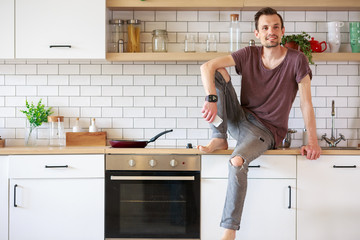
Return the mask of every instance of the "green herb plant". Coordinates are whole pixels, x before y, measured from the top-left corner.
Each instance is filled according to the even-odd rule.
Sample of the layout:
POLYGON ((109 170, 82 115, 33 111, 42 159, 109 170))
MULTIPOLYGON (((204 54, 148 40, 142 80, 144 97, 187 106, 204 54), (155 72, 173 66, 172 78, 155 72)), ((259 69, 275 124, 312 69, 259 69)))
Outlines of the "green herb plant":
POLYGON ((48 116, 52 114, 51 107, 47 109, 46 109, 44 104, 41 103, 43 99, 40 99, 37 105, 38 106, 35 106, 32 101, 30 105, 26 99, 26 106, 28 110, 20 110, 21 112, 25 114, 30 124, 30 129, 27 141, 29 141, 32 131, 37 127, 41 126, 43 122, 47 122, 47 120, 48 116))
POLYGON ((312 53, 311 46, 309 41, 311 38, 311 36, 305 32, 303 32, 300 34, 284 35, 281 43, 283 46, 287 43, 294 42, 301 47, 300 48, 300 49, 305 55, 308 58, 309 62, 309 63, 314 64, 314 62, 312 60, 312 53))

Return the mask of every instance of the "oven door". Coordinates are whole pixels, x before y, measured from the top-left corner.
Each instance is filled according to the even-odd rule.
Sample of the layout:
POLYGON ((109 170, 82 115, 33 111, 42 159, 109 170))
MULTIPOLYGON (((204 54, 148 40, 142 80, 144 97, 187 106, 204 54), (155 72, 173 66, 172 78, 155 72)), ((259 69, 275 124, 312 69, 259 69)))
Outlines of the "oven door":
POLYGON ((105 198, 105 239, 120 238, 150 238, 154 239, 158 238, 175 239, 200 239, 200 172, 162 171, 110 171, 106 171, 105 198))

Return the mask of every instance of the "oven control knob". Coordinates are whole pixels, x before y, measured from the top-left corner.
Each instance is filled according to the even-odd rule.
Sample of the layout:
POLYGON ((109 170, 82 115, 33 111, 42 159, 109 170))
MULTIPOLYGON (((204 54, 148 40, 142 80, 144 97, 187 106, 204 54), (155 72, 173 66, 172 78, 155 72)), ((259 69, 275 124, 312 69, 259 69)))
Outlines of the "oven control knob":
POLYGON ((128 163, 130 167, 134 167, 136 164, 135 160, 131 159, 128 161, 128 163))
POLYGON ((173 160, 170 160, 170 165, 171 167, 175 167, 179 164, 178 163, 175 159, 171 159, 173 160))
POLYGON ((157 164, 156 160, 152 159, 150 161, 149 159, 149 164, 151 167, 155 167, 157 164))

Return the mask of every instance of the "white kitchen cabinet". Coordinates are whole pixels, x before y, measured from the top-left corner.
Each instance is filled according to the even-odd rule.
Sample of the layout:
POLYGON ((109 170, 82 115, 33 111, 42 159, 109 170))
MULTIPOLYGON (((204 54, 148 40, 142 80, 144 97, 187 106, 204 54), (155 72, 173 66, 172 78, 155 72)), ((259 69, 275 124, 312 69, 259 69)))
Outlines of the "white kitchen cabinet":
POLYGON ((46 240, 50 239, 55 240, 77 240, 81 239, 92 240, 100 240, 104 239, 104 155, 20 155, 10 157, 9 166, 10 189, 9 220, 9 240, 46 240))
POLYGON ((1 0, 0 3, 0 31, 1 35, 0 42, 0 59, 10 59, 14 58, 14 22, 15 18, 14 11, 14 0, 1 0))
POLYGON ((75 0, 64 0, 60 1, 56 0, 17 0, 15 5, 16 17, 16 58, 36 58, 59 59, 105 59, 105 24, 105 13, 106 9, 105 0, 75 0))
POLYGON ((8 174, 8 156, 0 156, 0 240, 8 240, 8 195, 9 191, 8 174))
POLYGON ((322 155, 318 160, 314 161, 308 160, 301 156, 298 156, 298 220, 298 240, 358 240, 360 237, 360 192, 357 185, 360 183, 360 156, 354 156, 322 155))
MULTIPOLYGON (((266 239, 287 240, 296 239, 296 156, 279 155, 273 156, 263 155, 250 164, 254 168, 249 168, 247 195, 245 201, 241 225, 236 238, 240 240, 261 240, 266 239)), ((203 155, 202 160, 201 201, 201 240, 207 240, 220 239, 223 233, 224 229, 219 226, 225 199, 227 185, 228 161, 231 156, 225 155, 203 155)))

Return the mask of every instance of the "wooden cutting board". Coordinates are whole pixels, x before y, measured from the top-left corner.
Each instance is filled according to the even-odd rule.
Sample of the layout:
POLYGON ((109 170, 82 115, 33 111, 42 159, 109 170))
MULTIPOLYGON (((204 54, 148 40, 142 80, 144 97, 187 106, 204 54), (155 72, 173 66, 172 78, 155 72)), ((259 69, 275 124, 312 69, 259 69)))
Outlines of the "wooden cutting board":
POLYGON ((106 132, 67 132, 66 135, 66 146, 106 146, 106 142, 107 136, 106 132))

